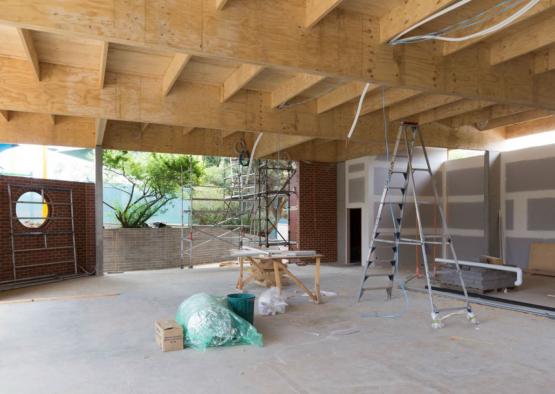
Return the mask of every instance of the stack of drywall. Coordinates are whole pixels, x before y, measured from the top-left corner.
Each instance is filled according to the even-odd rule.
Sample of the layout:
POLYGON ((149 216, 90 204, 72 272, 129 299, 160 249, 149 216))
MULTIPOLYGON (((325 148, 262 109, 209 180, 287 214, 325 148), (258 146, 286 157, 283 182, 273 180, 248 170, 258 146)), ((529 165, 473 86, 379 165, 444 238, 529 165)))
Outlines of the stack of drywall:
MULTIPOLYGON (((467 289, 471 290, 485 291, 513 287, 516 279, 516 274, 512 272, 492 270, 476 267, 465 267, 462 271, 465 284, 467 289)), ((442 286, 452 288, 460 288, 460 283, 456 269, 443 269, 438 271, 435 279, 441 287, 442 286)))

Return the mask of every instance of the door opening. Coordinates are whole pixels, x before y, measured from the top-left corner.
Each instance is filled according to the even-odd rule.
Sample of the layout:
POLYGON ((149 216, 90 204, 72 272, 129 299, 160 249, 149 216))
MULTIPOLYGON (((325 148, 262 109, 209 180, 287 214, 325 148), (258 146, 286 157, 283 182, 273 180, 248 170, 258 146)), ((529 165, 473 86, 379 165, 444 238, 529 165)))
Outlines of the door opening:
POLYGON ((348 218, 349 222, 348 229, 348 260, 350 264, 361 264, 362 260, 361 252, 362 254, 361 245, 362 238, 361 234, 362 226, 361 228, 362 222, 361 217, 362 211, 359 207, 354 209, 348 209, 349 213, 348 218))

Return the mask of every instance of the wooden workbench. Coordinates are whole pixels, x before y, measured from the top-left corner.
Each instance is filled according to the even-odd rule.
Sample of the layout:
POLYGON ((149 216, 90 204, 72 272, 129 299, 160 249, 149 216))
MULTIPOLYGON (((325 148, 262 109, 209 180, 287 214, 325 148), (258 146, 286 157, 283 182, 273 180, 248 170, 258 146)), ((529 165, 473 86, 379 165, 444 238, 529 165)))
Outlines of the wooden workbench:
POLYGON ((244 264, 246 260, 254 269, 265 270, 272 269, 274 273, 276 286, 281 290, 281 276, 283 275, 291 279, 297 285, 316 303, 320 303, 321 298, 320 291, 320 262, 322 255, 317 254, 307 256, 275 255, 264 255, 262 254, 254 256, 238 256, 240 270, 236 288, 242 290, 245 285, 255 280, 255 274, 253 271, 244 279, 244 264), (314 277, 314 292, 310 291, 287 267, 283 260, 288 260, 295 259, 306 261, 314 261, 315 270, 314 277))

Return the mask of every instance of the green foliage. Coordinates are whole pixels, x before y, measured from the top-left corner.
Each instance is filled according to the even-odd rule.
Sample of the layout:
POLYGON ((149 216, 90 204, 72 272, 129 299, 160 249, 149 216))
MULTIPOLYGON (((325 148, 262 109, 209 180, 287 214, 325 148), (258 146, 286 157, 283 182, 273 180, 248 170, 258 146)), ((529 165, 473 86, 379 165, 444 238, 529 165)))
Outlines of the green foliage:
POLYGON ((145 227, 148 220, 154 215, 165 207, 167 203, 176 198, 180 189, 182 175, 184 185, 190 181, 197 182, 203 174, 203 167, 199 162, 190 156, 180 155, 149 153, 131 153, 127 151, 117 151, 105 150, 103 156, 105 170, 116 177, 124 177, 131 185, 130 190, 118 189, 128 195, 127 203, 123 205, 117 204, 112 206, 104 201, 106 205, 114 210, 116 218, 123 228, 145 227), (188 179, 191 174, 193 179, 188 179), (188 171, 191 165, 192 171, 188 171))

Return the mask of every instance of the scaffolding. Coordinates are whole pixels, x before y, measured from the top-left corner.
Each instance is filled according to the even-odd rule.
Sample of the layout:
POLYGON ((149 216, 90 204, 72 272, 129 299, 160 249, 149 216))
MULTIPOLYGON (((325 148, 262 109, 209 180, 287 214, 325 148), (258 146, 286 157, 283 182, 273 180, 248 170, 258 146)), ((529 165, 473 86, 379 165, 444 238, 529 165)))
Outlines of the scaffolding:
POLYGON ((223 185, 199 185, 193 183, 192 159, 188 170, 187 184, 184 184, 182 174, 182 202, 181 267, 193 268, 193 253, 195 249, 216 240, 228 243, 230 248, 241 249, 245 246, 272 247, 288 247, 291 243, 289 229, 285 232, 280 226, 280 220, 285 219, 289 228, 290 218, 290 197, 293 192, 291 188, 291 181, 296 171, 294 162, 286 160, 258 160, 250 165, 241 158, 224 158, 224 170, 223 185), (209 238, 201 242, 194 243, 196 232, 209 238), (207 203, 213 204, 212 209, 198 208, 198 204, 207 203), (206 220, 206 215, 213 215, 216 219, 209 224, 206 220), (206 197, 206 192, 211 189, 210 197, 206 197), (221 230, 216 232, 210 230, 216 228, 221 230), (186 200, 189 207, 183 206, 186 200))

